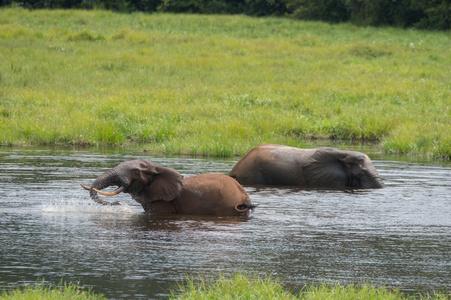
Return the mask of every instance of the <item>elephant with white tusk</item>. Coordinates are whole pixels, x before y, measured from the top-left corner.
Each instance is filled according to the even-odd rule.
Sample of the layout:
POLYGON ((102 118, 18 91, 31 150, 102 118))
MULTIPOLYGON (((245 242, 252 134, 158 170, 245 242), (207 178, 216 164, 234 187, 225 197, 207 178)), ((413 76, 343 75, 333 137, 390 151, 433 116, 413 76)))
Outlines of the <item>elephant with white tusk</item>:
POLYGON ((174 169, 156 165, 152 162, 147 160, 133 160, 124 162, 100 175, 94 182, 91 187, 80 185, 90 191, 90 195, 93 200, 104 205, 121 205, 121 202, 108 202, 97 195, 113 196, 122 192, 130 194, 133 199, 140 203, 146 212, 157 214, 176 214, 209 215, 227 216, 240 215, 247 215, 254 208, 248 195, 241 185, 228 176, 221 174, 203 174, 185 178, 174 169), (105 192, 101 190, 110 186, 117 186, 118 188, 111 192, 105 192))
POLYGON ((348 188, 383 188, 384 184, 372 162, 366 154, 354 151, 346 151, 330 148, 303 149, 280 145, 264 144, 251 149, 242 159, 235 164, 229 175, 237 180, 241 185, 263 185, 296 186, 307 188, 339 189, 348 188))

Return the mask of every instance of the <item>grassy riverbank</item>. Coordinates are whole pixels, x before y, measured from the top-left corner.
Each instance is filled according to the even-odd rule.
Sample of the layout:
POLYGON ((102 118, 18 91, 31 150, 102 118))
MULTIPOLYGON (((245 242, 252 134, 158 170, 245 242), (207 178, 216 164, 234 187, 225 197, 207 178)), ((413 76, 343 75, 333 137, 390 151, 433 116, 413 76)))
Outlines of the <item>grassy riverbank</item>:
POLYGON ((41 284, 31 285, 7 291, 0 291, 0 300, 34 300, 38 299, 43 300, 101 300, 107 299, 102 295, 95 294, 90 291, 82 290, 78 285, 72 284, 64 284, 60 283, 60 285, 56 287, 52 287, 41 284))
POLYGON ((423 154, 449 158, 451 154, 451 56, 449 32, 428 32, 387 28, 362 28, 347 24, 335 25, 275 18, 253 18, 242 16, 212 16, 157 14, 120 14, 103 11, 29 11, 21 9, 0 9, 0 143, 4 145, 38 144, 117 145, 144 143, 146 149, 160 152, 230 156, 244 153, 260 143, 278 143, 299 146, 308 138, 358 139, 376 141, 385 152, 423 154))
MULTIPOLYGON (((172 292, 169 298, 171 300, 193 299, 197 300, 206 299, 249 299, 272 300, 276 299, 285 300, 305 299, 303 300, 326 299, 339 299, 343 300, 347 299, 390 300, 418 299, 427 300, 445 300, 449 299, 449 295, 439 293, 407 295, 400 292, 383 287, 378 288, 367 284, 363 285, 355 285, 343 286, 338 284, 332 285, 323 284, 319 285, 309 285, 296 292, 292 292, 282 286, 278 280, 269 277, 263 278, 263 277, 239 273, 229 277, 222 276, 214 280, 208 280, 204 278, 200 278, 200 280, 190 279, 176 291, 172 292)), ((21 289, 0 293, 0 300, 6 300, 21 299, 25 300, 32 299, 41 299, 45 300, 56 299, 74 299, 85 300, 106 299, 104 296, 81 290, 77 285, 68 284, 55 288, 51 288, 41 285, 31 286, 21 289)))
POLYGON ((220 279, 210 280, 203 278, 198 281, 191 279, 186 282, 185 285, 180 287, 180 291, 171 295, 170 300, 194 299, 198 300, 207 299, 254 299, 271 300, 275 299, 286 300, 305 299, 303 300, 326 299, 332 299, 351 300, 358 299, 379 300, 426 299, 447 300, 449 296, 445 294, 433 293, 432 295, 426 294, 407 295, 401 292, 383 287, 375 287, 369 284, 357 285, 350 285, 346 286, 338 284, 307 285, 298 291, 290 291, 281 285, 278 280, 270 277, 263 277, 256 275, 238 273, 230 277, 220 276, 220 279))

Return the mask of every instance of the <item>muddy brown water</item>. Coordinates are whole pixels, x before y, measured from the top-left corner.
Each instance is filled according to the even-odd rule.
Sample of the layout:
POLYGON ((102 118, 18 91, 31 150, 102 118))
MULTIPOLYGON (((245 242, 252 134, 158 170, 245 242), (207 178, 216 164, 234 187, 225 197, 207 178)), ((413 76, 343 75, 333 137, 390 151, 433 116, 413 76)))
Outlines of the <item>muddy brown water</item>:
MULTIPOLYGON (((120 207, 103 207, 93 202, 79 184, 89 184, 105 170, 127 160, 138 158, 150 159, 158 164, 174 168, 186 176, 211 172, 227 174, 239 158, 224 159, 152 156, 138 151, 121 149, 0 148, 0 287, 4 288, 29 283, 44 281, 49 284, 57 284, 62 279, 88 287, 113 299, 155 299, 167 297, 169 291, 188 276, 204 275, 208 278, 242 271, 277 276, 285 285, 296 288, 305 284, 326 282, 343 284, 367 282, 398 288, 404 291, 451 290, 451 165, 446 162, 431 162, 403 157, 387 157, 377 153, 369 153, 386 185, 385 189, 349 191, 302 190, 293 188, 245 188, 258 208, 247 218, 193 217, 186 216, 154 217, 145 215, 141 207, 125 194, 114 197, 127 205, 120 207)), ((371 152, 371 148, 363 148, 364 152, 371 152)))

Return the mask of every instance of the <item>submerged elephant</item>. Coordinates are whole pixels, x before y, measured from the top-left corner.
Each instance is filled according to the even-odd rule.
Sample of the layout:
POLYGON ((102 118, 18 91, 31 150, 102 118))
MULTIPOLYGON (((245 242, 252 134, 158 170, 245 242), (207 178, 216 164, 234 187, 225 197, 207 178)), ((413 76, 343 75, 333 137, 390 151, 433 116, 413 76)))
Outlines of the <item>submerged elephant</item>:
POLYGON ((157 214, 174 214, 215 215, 227 216, 234 215, 248 215, 250 210, 254 208, 247 193, 234 179, 222 174, 204 174, 185 178, 174 169, 156 165, 152 162, 147 160, 133 160, 124 162, 100 175, 89 188, 82 183, 82 187, 90 191, 90 195, 93 200, 104 205, 121 205, 121 202, 109 202, 99 197, 97 193, 107 196, 113 196, 122 192, 130 194, 133 199, 140 203, 146 212, 157 214), (100 190, 110 186, 119 186, 114 192, 104 192, 100 190))
POLYGON ((296 186, 308 188, 329 188, 333 189, 350 188, 382 188, 384 185, 375 167, 367 155, 359 152, 351 151, 344 151, 332 148, 303 149, 280 145, 264 144, 252 149, 234 166, 229 175, 234 178, 242 185, 265 185, 296 186))

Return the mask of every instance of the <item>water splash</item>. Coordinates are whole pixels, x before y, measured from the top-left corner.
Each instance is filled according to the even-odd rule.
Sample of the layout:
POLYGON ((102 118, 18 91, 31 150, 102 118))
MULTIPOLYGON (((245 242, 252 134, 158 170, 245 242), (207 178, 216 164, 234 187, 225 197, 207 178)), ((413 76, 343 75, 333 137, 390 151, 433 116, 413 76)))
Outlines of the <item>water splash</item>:
POLYGON ((89 199, 75 198, 69 198, 60 196, 59 198, 51 200, 46 204, 42 205, 42 211, 48 213, 93 213, 116 214, 128 214, 137 213, 134 209, 126 204, 113 206, 107 206, 101 205, 89 199))

